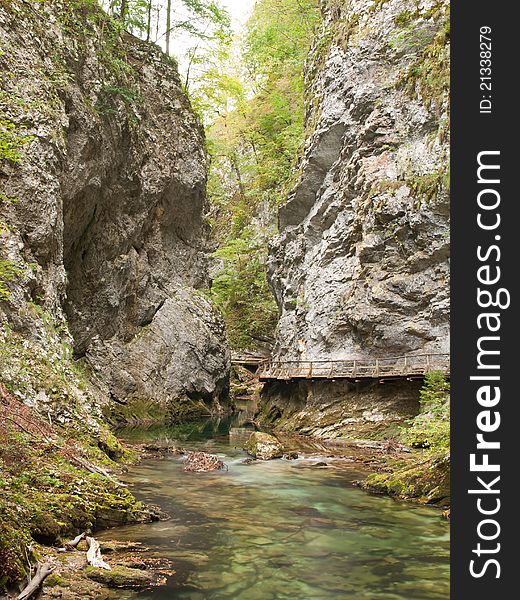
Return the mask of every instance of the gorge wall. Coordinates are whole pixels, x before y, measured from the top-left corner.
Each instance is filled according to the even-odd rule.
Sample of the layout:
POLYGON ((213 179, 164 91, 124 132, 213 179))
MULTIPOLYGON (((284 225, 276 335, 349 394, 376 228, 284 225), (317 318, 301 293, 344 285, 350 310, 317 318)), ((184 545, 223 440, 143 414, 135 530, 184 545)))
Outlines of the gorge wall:
MULTIPOLYGON (((279 213, 280 233, 270 246, 269 281, 280 309, 274 360, 308 360, 396 356, 413 353, 449 352, 449 3, 445 1, 374 0, 323 1, 323 28, 307 64, 307 139, 295 186, 279 213)), ((328 383, 270 384, 265 388, 260 420, 288 429, 329 436, 381 435, 418 409, 417 385, 406 383, 353 385, 337 381, 328 383)))
MULTIPOLYGON (((1 379, 20 387, 19 367, 24 346, 30 345, 33 357, 40 351, 51 361, 71 361, 70 348, 86 370, 97 400, 112 420, 172 417, 222 408, 227 398, 229 355, 223 325, 203 291, 209 286, 206 253, 207 226, 205 222, 207 161, 202 130, 181 87, 175 63, 155 47, 128 34, 100 10, 96 2, 58 0, 51 3, 14 1, 0 4, 2 141, 11 154, 3 156, 0 177, 2 192, 0 203, 2 286, 0 316, 4 346, 13 348, 0 367, 1 379)), ((20 396, 53 411, 57 403, 43 382, 34 381, 20 396)))

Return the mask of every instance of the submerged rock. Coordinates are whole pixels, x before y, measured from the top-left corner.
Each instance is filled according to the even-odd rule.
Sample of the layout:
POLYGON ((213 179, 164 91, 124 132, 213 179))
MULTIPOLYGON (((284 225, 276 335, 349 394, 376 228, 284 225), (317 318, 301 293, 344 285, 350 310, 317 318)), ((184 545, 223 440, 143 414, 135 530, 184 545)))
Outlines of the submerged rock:
POLYGON ((146 587, 154 582, 154 576, 150 573, 140 568, 131 568, 123 566, 115 566, 110 570, 100 569, 92 567, 87 567, 86 572, 87 577, 108 587, 115 588, 141 588, 146 587))
POLYGON ((298 452, 292 451, 285 453, 283 456, 284 459, 289 460, 295 460, 299 458, 299 456, 298 452))
POLYGON ((224 469, 226 465, 223 461, 218 458, 217 456, 202 452, 189 452, 185 461, 184 470, 188 472, 205 472, 224 469))
POLYGON ((261 432, 254 432, 250 437, 244 449, 255 458, 263 460, 268 460, 276 458, 281 458, 284 454, 282 445, 277 438, 269 434, 261 432))

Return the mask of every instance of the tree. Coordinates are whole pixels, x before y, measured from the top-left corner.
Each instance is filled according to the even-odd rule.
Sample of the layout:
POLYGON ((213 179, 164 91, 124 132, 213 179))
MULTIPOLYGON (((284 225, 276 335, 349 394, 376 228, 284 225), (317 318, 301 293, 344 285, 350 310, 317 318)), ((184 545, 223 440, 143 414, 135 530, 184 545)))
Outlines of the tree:
POLYGON ((171 25, 171 18, 172 4, 172 0, 168 0, 167 3, 166 27, 166 54, 170 55, 170 46, 171 30, 172 32, 171 25))
POLYGON ((124 21, 126 16, 128 5, 128 4, 127 0, 121 0, 121 2, 119 14, 119 18, 124 21))
POLYGON ((162 0, 99 0, 100 4, 113 16, 123 23, 124 27, 133 33, 144 37, 147 41, 151 41, 153 27, 155 19, 155 43, 164 41, 166 54, 170 54, 173 37, 176 31, 185 31, 196 38, 212 40, 215 35, 220 35, 230 27, 230 19, 226 10, 222 8, 217 0, 167 0, 165 9, 162 0), (161 18, 166 9, 165 19, 161 18))

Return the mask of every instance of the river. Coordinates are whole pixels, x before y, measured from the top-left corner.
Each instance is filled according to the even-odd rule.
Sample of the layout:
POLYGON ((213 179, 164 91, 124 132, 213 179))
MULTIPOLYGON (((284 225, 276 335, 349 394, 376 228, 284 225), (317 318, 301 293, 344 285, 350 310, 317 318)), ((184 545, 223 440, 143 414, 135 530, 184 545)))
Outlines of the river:
POLYGON ((449 597, 449 526, 437 509, 400 502, 384 497, 371 496, 353 485, 353 481, 364 476, 357 463, 329 457, 307 456, 300 459, 244 462, 247 456, 239 447, 248 433, 228 419, 167 428, 129 429, 120 433, 128 441, 175 440, 183 447, 218 454, 228 466, 228 471, 197 474, 184 472, 181 456, 146 461, 131 470, 125 479, 139 499, 159 505, 172 518, 151 524, 119 528, 99 534, 102 539, 138 540, 148 547, 148 555, 171 558, 175 572, 165 585, 135 594, 123 592, 121 598, 197 600, 322 600, 337 599, 360 600, 444 600, 449 597))

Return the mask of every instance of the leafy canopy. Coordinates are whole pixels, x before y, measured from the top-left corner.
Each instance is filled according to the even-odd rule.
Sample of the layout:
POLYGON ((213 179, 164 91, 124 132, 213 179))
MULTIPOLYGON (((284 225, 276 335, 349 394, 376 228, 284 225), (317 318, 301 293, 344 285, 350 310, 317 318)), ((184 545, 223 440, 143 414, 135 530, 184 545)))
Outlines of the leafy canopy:
POLYGON ((258 0, 241 40, 223 39, 219 45, 200 53, 196 80, 189 90, 192 102, 206 124, 208 149, 211 157, 208 191, 212 209, 213 237, 220 246, 215 255, 223 266, 214 281, 211 295, 223 313, 231 343, 237 349, 255 349, 272 339, 278 316, 278 311, 266 279, 267 243, 276 232, 276 213, 288 190, 296 161, 304 142, 304 65, 313 37, 313 31, 319 17, 318 0, 258 0))

